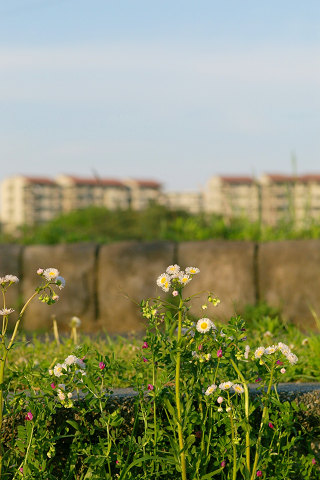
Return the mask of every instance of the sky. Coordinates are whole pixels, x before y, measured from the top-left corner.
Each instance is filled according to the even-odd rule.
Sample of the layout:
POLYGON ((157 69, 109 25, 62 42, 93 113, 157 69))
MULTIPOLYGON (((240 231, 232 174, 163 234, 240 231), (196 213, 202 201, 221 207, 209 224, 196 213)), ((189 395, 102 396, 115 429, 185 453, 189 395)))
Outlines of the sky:
POLYGON ((0 0, 0 181, 9 176, 20 174, 53 177, 62 173, 87 177, 152 179, 162 182, 166 191, 196 191, 204 188, 208 179, 214 175, 253 175, 257 177, 263 173, 301 173, 320 172, 320 0, 223 0, 9 0, 0 0))

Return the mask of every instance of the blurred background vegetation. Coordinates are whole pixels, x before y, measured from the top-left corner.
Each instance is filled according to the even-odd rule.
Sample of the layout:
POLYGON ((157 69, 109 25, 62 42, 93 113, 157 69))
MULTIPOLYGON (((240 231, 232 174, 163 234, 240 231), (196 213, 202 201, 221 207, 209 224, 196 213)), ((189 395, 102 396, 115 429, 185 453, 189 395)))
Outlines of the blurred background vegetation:
POLYGON ((193 215, 181 210, 170 210, 160 205, 154 204, 142 211, 126 210, 110 211, 102 207, 91 207, 62 215, 45 224, 31 227, 24 226, 14 235, 0 234, 0 243, 39 244, 53 244, 83 242, 108 243, 126 240, 151 241, 157 240, 184 241, 213 239, 265 241, 292 239, 305 239, 320 238, 320 223, 311 220, 302 228, 297 229, 289 218, 274 227, 262 225, 258 222, 252 222, 244 218, 237 218, 227 221, 221 216, 213 214, 201 214, 193 215))

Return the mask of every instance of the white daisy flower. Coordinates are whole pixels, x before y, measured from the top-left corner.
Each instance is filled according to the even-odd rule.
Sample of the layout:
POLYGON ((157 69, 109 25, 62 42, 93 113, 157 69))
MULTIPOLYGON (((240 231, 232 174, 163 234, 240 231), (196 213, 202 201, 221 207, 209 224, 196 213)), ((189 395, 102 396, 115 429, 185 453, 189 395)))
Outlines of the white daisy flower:
POLYGON ((199 319, 196 325, 196 328, 199 333, 207 333, 212 327, 212 323, 210 319, 206 318, 203 318, 199 319))
POLYGON ((244 391, 244 387, 243 389, 242 385, 238 384, 234 384, 233 383, 232 388, 235 392, 235 393, 240 394, 242 394, 244 391))
POLYGON ((67 396, 69 399, 72 398, 72 394, 70 391, 67 395, 67 396))
POLYGON ((225 382, 224 382, 219 385, 219 388, 222 390, 226 390, 230 389, 233 385, 233 383, 229 381, 225 382))
POLYGON ((4 279, 5 279, 6 282, 15 283, 19 282, 19 278, 17 276, 13 275, 5 275, 4 279))
POLYGON ((195 267, 187 267, 185 270, 186 274, 190 275, 194 275, 200 273, 200 272, 199 268, 195 267))
POLYGON ((258 347, 255 351, 254 356, 256 359, 261 358, 265 351, 265 348, 262 346, 258 347))
POLYGON ((207 388, 207 389, 205 393, 205 395, 208 395, 206 396, 213 394, 216 389, 217 389, 217 385, 213 384, 211 385, 207 388))
POLYGON ((226 407, 226 412, 230 412, 231 411, 231 407, 226 407))
POLYGON ((160 275, 157 280, 157 285, 162 288, 163 291, 168 292, 171 284, 170 281, 170 277, 168 274, 164 273, 160 275))
POLYGON ((56 280, 59 275, 59 271, 55 268, 48 268, 44 270, 43 275, 47 281, 56 281, 56 280))
POLYGON ((287 371, 286 370, 285 368, 281 368, 280 371, 281 374, 283 374, 287 371))
POLYGON ((291 352, 287 354, 286 357, 291 365, 296 364, 298 361, 298 357, 293 353, 291 352))
POLYGON ((0 310, 0 315, 5 316, 10 314, 14 312, 15 310, 11 308, 4 308, 0 310))
POLYGON ((171 265, 167 267, 166 272, 166 273, 170 275, 177 276, 180 272, 180 266, 176 264, 175 265, 171 265))
POLYGON ((59 364, 56 364, 53 370, 53 374, 57 377, 59 377, 63 375, 64 374, 63 370, 64 368, 62 364, 58 363, 59 364))
POLYGON ((277 346, 278 348, 281 352, 281 353, 285 355, 285 356, 291 352, 291 351, 288 345, 287 345, 282 342, 278 342, 277 346))
POLYGON ((275 353, 277 351, 278 347, 274 345, 270 345, 272 346, 267 347, 264 352, 264 353, 268 355, 271 354, 275 353))
POLYGON ((70 355, 65 359, 64 363, 68 365, 71 365, 78 362, 76 361, 78 360, 76 356, 74 355, 70 355))
POLYGON ((184 285, 188 284, 191 280, 191 279, 190 275, 187 274, 183 272, 181 272, 178 277, 179 281, 182 285, 184 285))

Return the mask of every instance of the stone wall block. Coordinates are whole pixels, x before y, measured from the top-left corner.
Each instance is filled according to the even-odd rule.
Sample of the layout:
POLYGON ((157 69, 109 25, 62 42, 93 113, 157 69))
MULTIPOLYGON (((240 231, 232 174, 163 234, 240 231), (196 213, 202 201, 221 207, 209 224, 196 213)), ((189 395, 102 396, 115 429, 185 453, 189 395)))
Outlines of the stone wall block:
POLYGON ((56 267, 67 282, 64 289, 60 291, 56 289, 60 299, 57 303, 50 305, 42 303, 35 297, 27 309, 24 316, 23 325, 27 330, 42 329, 48 331, 52 326, 52 314, 56 315, 60 330, 66 329, 72 316, 78 316, 82 322, 81 331, 90 331, 95 330, 96 307, 95 302, 96 260, 96 244, 66 244, 64 245, 42 246, 29 246, 24 249, 22 260, 23 272, 23 297, 25 301, 40 283, 41 279, 36 272, 39 267, 43 268, 56 267))
POLYGON ((265 301, 270 305, 280 308, 284 318, 295 323, 300 327, 306 330, 315 329, 316 325, 310 310, 310 306, 314 309, 320 318, 320 240, 292 240, 290 241, 280 241, 267 243, 259 245, 258 261, 260 299, 265 301))
POLYGON ((190 300, 192 307, 190 312, 197 317, 217 318, 222 321, 228 320, 232 315, 242 313, 244 306, 248 304, 254 304, 256 300, 256 293, 254 281, 255 276, 254 271, 255 245, 251 242, 210 240, 209 241, 185 242, 178 245, 178 264, 184 269, 188 266, 198 267, 200 271, 185 288, 185 296, 193 295, 204 290, 213 292, 221 301, 218 307, 214 307, 206 301, 207 295, 203 294, 190 300), (208 305, 207 311, 200 308, 204 304, 208 305))
MULTIPOLYGON (((21 262, 21 256, 23 247, 18 245, 2 244, 0 247, 0 276, 4 276, 10 274, 17 276, 19 279, 19 283, 11 285, 8 289, 6 295, 6 307, 13 308, 18 311, 21 303, 21 290, 22 286, 21 279, 22 281, 21 262)), ((4 307, 3 306, 2 297, 0 299, 0 308, 4 307)))
POLYGON ((174 244, 169 242, 121 242, 119 243, 102 246, 99 253, 98 284, 99 326, 110 333, 128 333, 134 331, 142 331, 145 327, 145 321, 141 315, 139 307, 134 302, 139 304, 141 300, 160 295, 162 291, 156 286, 156 281, 159 275, 164 272, 168 265, 172 264, 174 260, 174 244))

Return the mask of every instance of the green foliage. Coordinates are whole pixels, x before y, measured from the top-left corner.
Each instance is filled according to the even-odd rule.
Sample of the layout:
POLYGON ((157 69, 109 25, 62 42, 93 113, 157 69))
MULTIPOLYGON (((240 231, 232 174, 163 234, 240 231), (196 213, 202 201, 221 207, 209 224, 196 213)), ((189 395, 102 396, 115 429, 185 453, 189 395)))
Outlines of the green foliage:
POLYGON ((181 210, 170 210, 158 204, 150 204, 148 208, 140 211, 130 210, 124 210, 110 211, 102 207, 90 207, 63 215, 45 224, 31 227, 23 226, 15 237, 5 234, 0 235, 0 243, 45 244, 70 243, 83 242, 107 243, 125 240, 150 241, 156 240, 187 241, 214 239, 265 241, 289 239, 297 239, 320 238, 320 223, 313 220, 297 230, 290 219, 281 221, 277 226, 273 227, 262 225, 258 222, 252 222, 243 217, 236 217, 230 220, 226 220, 220 215, 203 213, 194 215, 181 210))
POLYGON ((264 480, 318 480, 320 455, 317 449, 319 436, 320 412, 313 408, 314 398, 306 398, 306 405, 293 401, 280 402, 277 391, 269 388, 283 381, 308 379, 308 375, 320 380, 319 352, 320 348, 319 334, 305 336, 293 325, 282 323, 281 313, 263 304, 246 308, 243 316, 233 316, 227 324, 221 324, 214 317, 220 302, 208 291, 203 302, 208 304, 205 313, 214 323, 208 331, 190 315, 191 297, 182 297, 183 286, 177 277, 171 277, 170 284, 178 294, 172 303, 155 298, 141 302, 141 311, 147 325, 144 338, 112 338, 102 333, 95 337, 78 334, 79 346, 70 334, 59 341, 35 335, 28 341, 23 336, 12 352, 14 360, 7 363, 6 380, 2 386, 4 393, 4 415, 1 439, 3 462, 1 477, 5 480, 21 478, 47 480, 177 480, 183 477, 181 454, 185 455, 187 480, 252 480, 257 478, 256 472, 261 471, 264 480), (284 347, 257 358, 254 350, 260 346, 277 345, 285 342, 300 360, 291 363, 284 347), (110 394, 116 386, 134 386, 136 398, 122 401, 110 394), (252 383, 258 386, 257 395, 248 397, 246 387, 252 383), (240 391, 219 386, 228 381, 240 387, 240 391), (183 449, 179 442, 179 427, 183 436, 183 449), (246 454, 249 446, 251 454, 250 460, 246 454), (177 396, 177 381, 181 389, 177 396), (247 345, 251 348, 246 357, 247 345))

